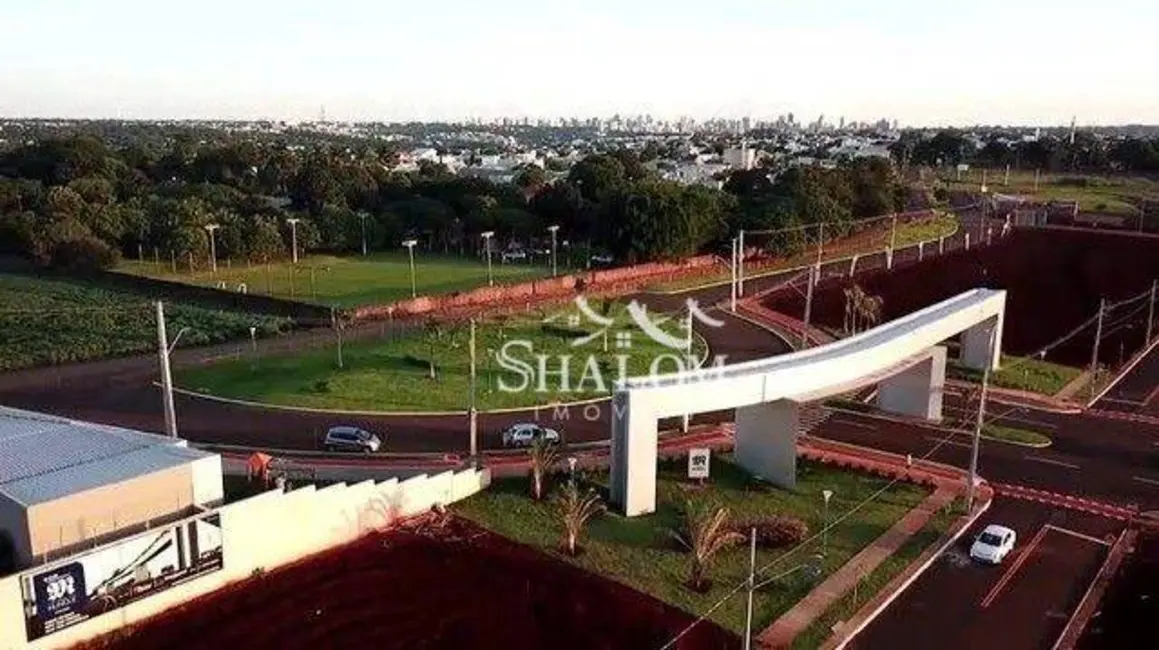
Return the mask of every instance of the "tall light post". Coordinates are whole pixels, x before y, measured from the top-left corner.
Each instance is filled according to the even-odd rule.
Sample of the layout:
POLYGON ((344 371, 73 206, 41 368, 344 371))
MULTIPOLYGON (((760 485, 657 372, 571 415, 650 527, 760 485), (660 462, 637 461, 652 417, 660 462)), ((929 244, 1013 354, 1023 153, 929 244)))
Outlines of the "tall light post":
POLYGON ((287 218, 286 221, 291 227, 292 244, 292 263, 296 265, 298 261, 298 250, 296 232, 296 226, 302 220, 299 218, 287 218))
POLYGON ((216 250, 215 239, 215 231, 220 227, 219 224, 213 223, 204 226, 204 228, 207 232, 210 244, 210 251, 211 267, 212 273, 216 274, 217 270, 216 250))
POLYGON ((827 556, 827 540, 829 521, 829 504, 830 500, 833 495, 833 491, 827 489, 822 491, 822 493, 824 504, 823 525, 822 538, 823 542, 822 555, 827 556))
POLYGON ((412 298, 417 297, 417 291, 416 276, 414 254, 414 247, 418 243, 416 239, 409 239, 402 242, 402 245, 408 249, 409 253, 409 261, 412 291, 412 298))
MULTIPOLYGON (((697 366, 693 351, 693 342, 694 334, 692 305, 689 301, 688 308, 688 312, 686 324, 686 335, 685 344, 686 362, 690 371, 697 366)), ((690 427, 690 413, 684 412, 682 420, 682 432, 688 432, 690 427)))
POLYGON ((552 275, 554 278, 557 274, 557 234, 559 229, 559 225, 550 225, 547 229, 551 234, 551 255, 552 275))
POLYGON ((366 225, 367 213, 363 212, 359 212, 358 214, 361 224, 361 246, 362 256, 366 256, 368 252, 366 230, 366 225))
POLYGON ((494 235, 494 231, 485 231, 480 235, 483 239, 487 264, 488 280, 489 287, 494 285, 491 249, 491 241, 494 235))
POLYGON ((969 469, 967 491, 967 512, 972 512, 974 502, 977 479, 977 469, 981 435, 985 422, 985 407, 991 368, 993 361, 997 324, 990 329, 986 361, 983 367, 982 381, 979 396, 979 403, 974 432, 969 469))
POLYGON ((162 388, 163 409, 166 434, 170 437, 177 438, 177 431, 170 363, 170 355, 182 335, 186 332, 188 328, 182 328, 171 344, 167 339, 166 324, 163 305, 162 301, 157 301, 155 305, 158 342, 158 350, 162 388))
POLYGON ((251 326, 249 330, 251 341, 251 349, 252 355, 251 364, 255 369, 257 365, 258 351, 256 337, 257 328, 255 326, 251 326))
POLYGON ((470 454, 472 466, 478 467, 478 413, 476 399, 477 374, 476 369, 476 321, 472 317, 469 324, 470 330, 469 335, 469 354, 470 358, 469 389, 470 393, 469 414, 470 454))

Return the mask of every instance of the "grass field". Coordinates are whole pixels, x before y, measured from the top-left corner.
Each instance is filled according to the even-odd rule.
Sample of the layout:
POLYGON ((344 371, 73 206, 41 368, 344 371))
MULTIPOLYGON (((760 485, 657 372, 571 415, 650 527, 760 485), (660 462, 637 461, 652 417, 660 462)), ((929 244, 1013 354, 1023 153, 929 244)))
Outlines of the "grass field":
MULTIPOLYGON (((1076 368, 1031 358, 1003 355, 1000 369, 990 374, 990 383, 996 387, 1033 392, 1044 395, 1053 395, 1079 376, 1082 371, 1076 368)), ((982 371, 963 367, 955 363, 947 367, 948 373, 951 377, 975 383, 981 383, 982 371)))
MULTIPOLYGON (((411 280, 409 258, 405 252, 394 253, 376 253, 366 257, 350 256, 343 257, 316 255, 301 258, 296 266, 288 262, 259 265, 219 262, 217 274, 207 270, 207 261, 200 261, 201 266, 190 273, 187 265, 177 264, 177 273, 173 272, 168 259, 156 265, 152 260, 123 262, 117 270, 126 273, 209 287, 225 282, 228 289, 235 290, 244 283, 248 292, 320 304, 343 307, 387 303, 411 297, 411 280)), ((415 285, 418 295, 436 295, 471 289, 488 284, 487 265, 475 259, 424 254, 416 250, 415 263, 415 285)), ((493 258, 492 273, 496 283, 513 283, 549 275, 551 269, 522 263, 501 264, 497 256, 493 258)))
MULTIPOLYGON (((714 586, 704 595, 685 588, 689 555, 671 539, 667 531, 681 523, 680 509, 687 499, 699 504, 729 507, 733 521, 747 521, 777 515, 798 517, 807 523, 811 533, 822 529, 825 520, 821 490, 834 490, 829 512, 831 522, 886 485, 885 480, 807 462, 799 464, 797 489, 783 490, 756 484, 748 474, 727 459, 712 458, 710 485, 704 489, 687 483, 685 462, 661 462, 657 486, 657 511, 653 514, 629 519, 607 514, 592 521, 581 544, 585 552, 573 559, 557 552, 562 529, 554 505, 529 499, 527 478, 497 480, 490 489, 455 505, 453 510, 499 533, 650 594, 694 614, 702 614, 748 576, 748 549, 743 544, 720 553, 709 575, 714 586)), ((760 629, 776 619, 816 585, 926 497, 925 489, 898 483, 829 531, 821 575, 812 578, 804 571, 795 571, 756 591, 753 627, 760 629)), ((757 566, 768 568, 761 575, 767 579, 801 565, 822 550, 820 541, 814 541, 785 558, 786 549, 758 549, 757 566)), ((745 600, 742 590, 708 617, 735 631, 744 630, 745 600)), ((592 480, 600 484, 606 482, 606 475, 595 475, 592 480)))
MULTIPOLYGON (((286 405, 334 409, 420 411, 461 410, 469 407, 469 328, 463 324, 417 331, 409 335, 380 340, 360 340, 343 345, 343 368, 337 368, 337 347, 305 351, 299 355, 254 360, 243 358, 197 368, 179 370, 174 381, 180 386, 214 395, 286 405), (432 358, 436 367, 435 378, 429 377, 432 358)), ((584 321, 576 307, 551 313, 552 323, 537 315, 479 322, 476 333, 477 407, 482 410, 544 404, 555 401, 568 401, 608 395, 622 368, 628 377, 648 373, 655 359, 683 352, 656 341, 638 327, 622 304, 605 303, 592 306, 597 311, 608 308, 607 317, 615 320, 602 337, 600 326, 584 321), (550 372, 562 372, 567 355, 566 381, 550 372), (542 370, 538 360, 538 355, 547 355, 542 370), (595 360, 598 370, 593 370, 589 357, 595 360)), ((647 315, 662 331, 682 342, 685 338, 683 323, 661 314, 647 315)), ((675 360, 669 356, 656 367, 659 372, 675 371, 675 360)), ((694 354, 700 359, 705 351, 703 339, 694 338, 694 354)))
MULTIPOLYGON (((823 261, 847 258, 851 256, 883 251, 888 247, 892 227, 887 223, 882 227, 876 228, 826 243, 822 250, 823 261)), ((941 214, 928 218, 898 224, 894 245, 899 248, 911 246, 923 241, 931 241, 954 234, 959 226, 958 218, 949 214, 941 214)), ((731 277, 728 271, 656 285, 649 290, 659 292, 676 292, 714 283, 727 283, 731 277)), ((749 279, 793 268, 816 263, 816 250, 813 248, 778 261, 770 266, 762 267, 759 273, 745 274, 749 279)))
MULTIPOLYGON (((1150 179, 1134 177, 1104 177, 1075 174, 1040 174, 1036 188, 1034 171, 1011 171, 1009 184, 1005 183, 1004 169, 987 171, 986 180, 988 190, 993 193, 1027 196, 1042 201, 1079 201, 1080 211, 1132 215, 1137 213, 1131 201, 1140 199, 1159 200, 1159 182, 1150 179)), ((978 191, 981 185, 982 169, 972 169, 961 175, 961 180, 957 180, 954 173, 943 174, 940 179, 948 189, 978 191)))
MULTIPOLYGON (((39 278, 25 275, 0 274, 0 370, 81 361, 156 350, 155 296, 99 287, 80 280, 60 277, 39 278)), ((256 326, 264 337, 289 329, 291 322, 287 319, 218 310, 179 303, 166 303, 167 328, 172 338, 183 328, 189 328, 180 341, 181 345, 200 345, 249 337, 249 327, 256 326)))
POLYGON ((957 515, 952 509, 937 511, 923 528, 906 541, 898 551, 884 561, 871 573, 863 578, 855 590, 848 593, 831 606, 828 610, 794 640, 791 649, 796 650, 813 650, 820 647, 832 633, 833 626, 850 618, 868 601, 884 588, 948 530, 957 515))

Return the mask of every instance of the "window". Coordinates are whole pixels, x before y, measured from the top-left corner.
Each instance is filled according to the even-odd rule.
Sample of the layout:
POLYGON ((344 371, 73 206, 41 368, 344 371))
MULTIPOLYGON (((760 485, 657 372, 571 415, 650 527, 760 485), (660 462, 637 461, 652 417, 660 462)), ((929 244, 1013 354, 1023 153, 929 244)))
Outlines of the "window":
POLYGON ((979 539, 982 543, 991 546, 1000 546, 1004 540, 997 535, 990 533, 983 533, 979 539))

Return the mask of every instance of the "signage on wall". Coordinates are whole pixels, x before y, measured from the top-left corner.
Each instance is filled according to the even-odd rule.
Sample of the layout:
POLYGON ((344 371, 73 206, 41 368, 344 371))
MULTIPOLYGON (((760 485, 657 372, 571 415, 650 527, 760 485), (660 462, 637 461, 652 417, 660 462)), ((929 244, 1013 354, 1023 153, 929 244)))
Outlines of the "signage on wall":
POLYGON ((25 577, 22 581, 28 636, 30 640, 52 634, 93 617, 119 608, 205 574, 221 569, 223 561, 220 516, 214 514, 157 530, 74 556, 72 561, 25 577))
POLYGON ((689 450, 688 465, 688 477, 691 479, 705 479, 709 478, 710 457, 711 450, 707 448, 695 448, 689 450))

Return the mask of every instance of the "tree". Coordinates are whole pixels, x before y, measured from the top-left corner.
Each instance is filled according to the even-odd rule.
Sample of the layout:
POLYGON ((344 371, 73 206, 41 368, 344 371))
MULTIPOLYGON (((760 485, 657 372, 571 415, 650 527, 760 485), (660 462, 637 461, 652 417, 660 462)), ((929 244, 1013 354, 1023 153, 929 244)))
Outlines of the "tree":
POLYGON ((531 465, 531 495, 534 500, 542 500, 544 493, 545 477, 555 468, 558 458, 558 451, 555 445, 548 442, 541 437, 534 439, 529 452, 529 457, 531 465))
POLYGON ((574 480, 566 483, 557 499, 557 504, 564 531, 562 542, 562 546, 565 552, 573 556, 577 554, 579 540, 588 521, 592 518, 606 511, 606 507, 594 489, 590 489, 585 493, 581 491, 574 480))
POLYGON ((707 575, 714 558, 719 551, 744 539, 743 535, 729 530, 727 524, 729 513, 727 508, 718 508, 714 510, 698 507, 690 501, 685 504, 683 515, 684 519, 684 530, 669 530, 670 536, 691 552, 690 560, 688 586, 698 592, 706 591, 710 584, 707 579, 707 575))
POLYGON ((537 165, 530 164, 521 166, 514 179, 514 184, 522 190, 528 196, 535 194, 546 182, 546 175, 543 169, 537 165))

